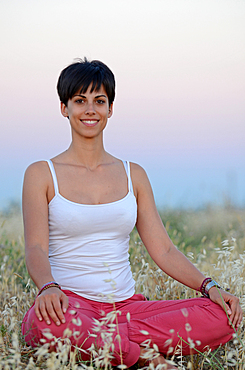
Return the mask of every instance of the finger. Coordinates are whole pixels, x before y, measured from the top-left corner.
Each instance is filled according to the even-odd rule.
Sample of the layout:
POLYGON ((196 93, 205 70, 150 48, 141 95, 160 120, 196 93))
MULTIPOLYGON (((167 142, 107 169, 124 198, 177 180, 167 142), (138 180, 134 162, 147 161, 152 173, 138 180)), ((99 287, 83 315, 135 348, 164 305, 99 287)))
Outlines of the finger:
MULTIPOLYGON (((55 308, 55 304, 54 300, 49 299, 52 297, 48 297, 50 298, 46 301, 46 309, 50 318, 52 319, 54 323, 58 326, 60 325, 60 321, 57 315, 56 309, 55 308)), ((59 300, 57 305, 56 303, 56 305, 57 309, 59 304, 60 306, 59 300)))
POLYGON ((239 324, 238 325, 239 321, 239 314, 235 314, 231 319, 231 321, 232 325, 230 325, 234 327, 237 328, 239 324))
POLYGON ((238 322, 235 320, 234 320, 236 312, 236 309, 233 307, 232 307, 224 301, 218 298, 217 303, 220 305, 227 315, 228 323, 231 326, 235 326, 234 323, 234 322, 238 322))
POLYGON ((229 307, 229 311, 227 311, 227 312, 229 316, 229 324, 230 326, 234 325, 234 318, 236 313, 236 309, 233 305, 233 307, 229 307))
POLYGON ((66 313, 67 310, 69 305, 69 298, 64 294, 63 293, 61 297, 61 301, 62 309, 63 313, 66 313))
POLYGON ((47 325, 50 325, 51 323, 50 318, 48 314, 46 302, 44 300, 40 300, 39 305, 39 309, 42 316, 47 325))
POLYGON ((222 308, 229 316, 232 314, 232 311, 230 307, 224 300, 220 299, 218 299, 217 302, 222 308))
POLYGON ((56 300, 51 303, 53 303, 53 307, 58 319, 58 321, 57 320, 56 324, 59 325, 58 323, 59 320, 63 323, 65 323, 65 319, 62 309, 60 300, 56 300))
POLYGON ((42 321, 43 319, 43 318, 39 309, 39 302, 36 301, 38 300, 35 301, 34 310, 36 315, 39 321, 42 321))
POLYGON ((239 311, 237 312, 238 307, 235 304, 231 303, 232 313, 230 316, 230 323, 231 321, 230 325, 232 325, 236 326, 236 323, 238 319, 239 315, 239 311))
POLYGON ((242 320, 242 311, 239 305, 238 306, 232 322, 235 328, 238 328, 242 320))
POLYGON ((229 316, 232 315, 232 310, 230 306, 226 303, 224 301, 223 306, 223 308, 227 313, 229 316))
POLYGON ((233 325, 236 327, 238 326, 240 321, 241 315, 241 309, 239 303, 239 299, 235 298, 235 299, 233 298, 230 303, 231 307, 232 313, 230 317, 230 319, 233 325))

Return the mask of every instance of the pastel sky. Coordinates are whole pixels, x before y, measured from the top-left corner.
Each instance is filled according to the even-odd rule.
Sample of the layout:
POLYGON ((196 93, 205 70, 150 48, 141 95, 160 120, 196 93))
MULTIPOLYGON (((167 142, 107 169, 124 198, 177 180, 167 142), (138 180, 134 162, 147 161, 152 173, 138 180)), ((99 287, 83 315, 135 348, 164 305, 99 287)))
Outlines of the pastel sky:
POLYGON ((0 209, 12 199, 20 201, 22 177, 26 167, 34 161, 49 158, 66 149, 70 142, 69 123, 59 114, 59 103, 56 91, 57 78, 61 70, 78 57, 103 60, 115 73, 117 86, 114 114, 109 121, 105 134, 106 150, 119 157, 140 163, 150 176, 158 205, 174 206, 179 205, 199 206, 206 202, 219 202, 224 194, 232 195, 237 204, 245 205, 245 29, 245 2, 241 0, 54 0, 9 0, 0 2, 0 29, 1 41, 0 56, 1 106, 0 167, 0 209))

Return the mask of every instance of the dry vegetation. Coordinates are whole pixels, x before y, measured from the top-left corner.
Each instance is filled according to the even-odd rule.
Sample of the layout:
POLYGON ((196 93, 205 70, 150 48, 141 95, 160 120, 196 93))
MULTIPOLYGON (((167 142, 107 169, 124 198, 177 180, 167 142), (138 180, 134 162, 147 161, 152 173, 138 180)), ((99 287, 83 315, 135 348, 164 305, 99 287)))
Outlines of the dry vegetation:
MULTIPOLYGON (((29 278, 25 266, 23 233, 20 213, 16 209, 0 216, 0 300, 0 369, 89 369, 109 368, 110 344, 99 351, 92 350, 91 355, 91 363, 83 363, 78 361, 78 357, 70 353, 70 344, 59 341, 57 353, 48 353, 47 344, 35 350, 26 346, 20 331, 20 325, 24 314, 32 303, 37 292, 35 287, 29 278)), ((244 281, 245 273, 244 269, 245 254, 244 250, 245 242, 245 211, 230 208, 218 209, 208 208, 199 212, 185 211, 167 211, 161 216, 173 241, 206 275, 214 277, 221 285, 240 297, 241 305, 245 309, 244 281)), ((134 231, 131 238, 130 249, 132 268, 136 284, 136 290, 146 295, 151 299, 175 299, 191 297, 195 297, 195 292, 174 281, 159 270, 149 257, 140 240, 136 231, 134 231)), ((245 358, 244 348, 245 342, 243 325, 241 326, 231 342, 214 353, 200 354, 188 357, 182 357, 181 353, 173 358, 174 362, 182 369, 245 369, 245 358)), ((105 320, 114 322, 115 314, 105 320)))

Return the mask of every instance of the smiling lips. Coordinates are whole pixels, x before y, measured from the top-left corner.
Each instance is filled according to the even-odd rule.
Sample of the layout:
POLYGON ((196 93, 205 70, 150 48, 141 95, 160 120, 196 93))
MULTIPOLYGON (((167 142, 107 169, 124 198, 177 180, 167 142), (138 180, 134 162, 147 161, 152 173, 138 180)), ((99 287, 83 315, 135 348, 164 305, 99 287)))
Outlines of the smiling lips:
POLYGON ((88 127, 92 127, 96 125, 99 121, 100 120, 81 120, 81 121, 84 125, 88 127))

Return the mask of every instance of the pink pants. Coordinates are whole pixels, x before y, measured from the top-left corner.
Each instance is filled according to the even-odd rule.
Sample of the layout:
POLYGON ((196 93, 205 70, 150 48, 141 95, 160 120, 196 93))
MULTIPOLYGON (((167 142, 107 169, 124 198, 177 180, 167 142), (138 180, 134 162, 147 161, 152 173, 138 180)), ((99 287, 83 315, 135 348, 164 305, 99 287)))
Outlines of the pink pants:
MULTIPOLYGON (((137 294, 126 300, 112 304, 88 300, 69 291, 63 290, 69 298, 69 307, 65 315, 66 323, 58 326, 53 322, 49 325, 38 320, 32 306, 25 315, 22 325, 22 332, 28 345, 37 346, 42 338, 47 339, 44 334, 48 327, 56 338, 63 337, 64 329, 69 328, 74 335, 70 336, 71 343, 87 350, 93 342, 97 347, 103 346, 105 338, 98 333, 93 331, 94 323, 94 318, 99 320, 111 311, 118 310, 122 313, 117 315, 119 333, 121 338, 121 345, 116 337, 118 330, 111 331, 113 326, 104 325, 101 330, 108 330, 112 332, 112 336, 115 347, 111 364, 115 366, 121 364, 120 352, 124 363, 128 368, 137 362, 140 354, 140 344, 150 337, 151 345, 155 343, 162 354, 166 354, 175 349, 180 344, 182 348, 182 354, 186 355, 195 352, 185 341, 193 345, 200 351, 204 351, 207 345, 212 350, 232 339, 233 329, 229 326, 227 316, 220 306, 205 298, 197 298, 181 300, 155 301, 148 301, 142 294, 137 294), (97 334, 97 338, 88 336, 90 332, 97 334)), ((90 358, 83 355, 84 360, 90 358)))

